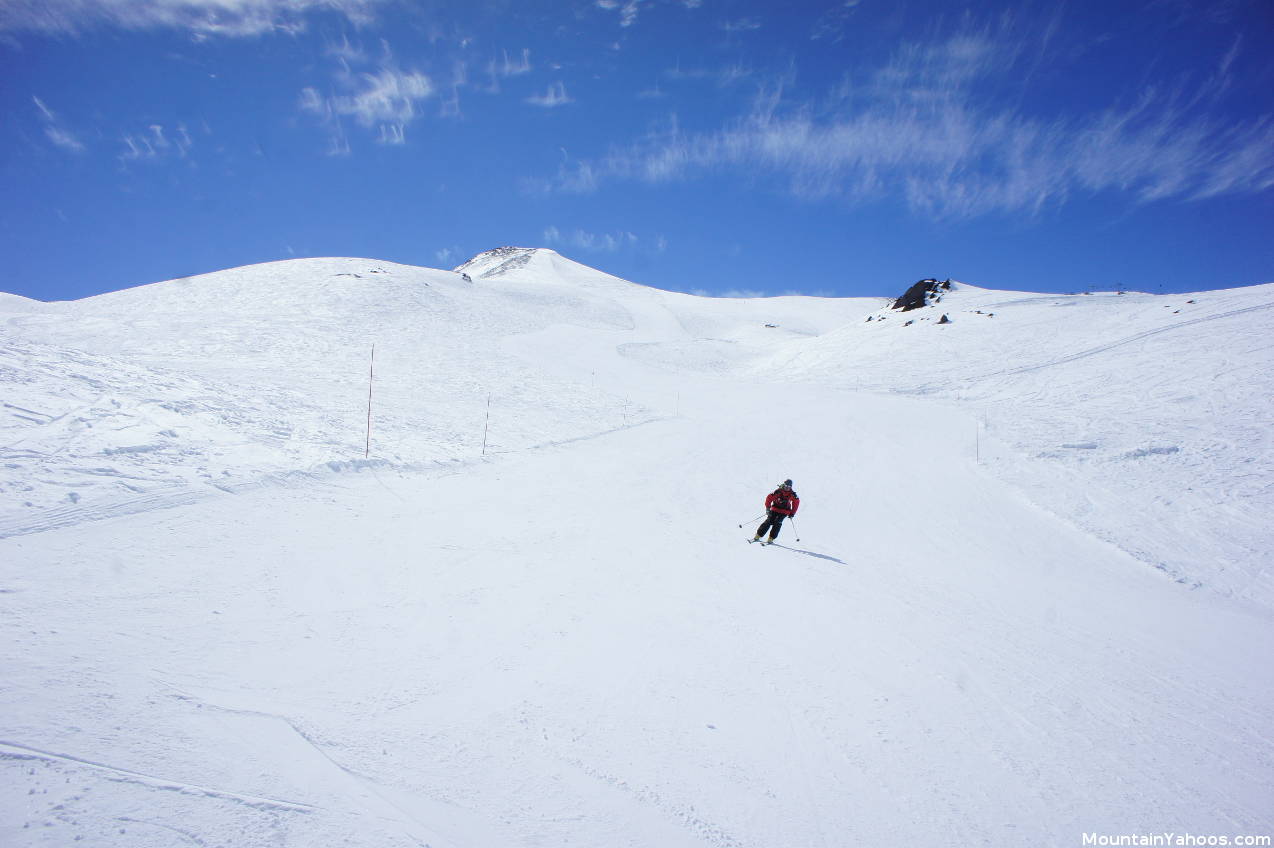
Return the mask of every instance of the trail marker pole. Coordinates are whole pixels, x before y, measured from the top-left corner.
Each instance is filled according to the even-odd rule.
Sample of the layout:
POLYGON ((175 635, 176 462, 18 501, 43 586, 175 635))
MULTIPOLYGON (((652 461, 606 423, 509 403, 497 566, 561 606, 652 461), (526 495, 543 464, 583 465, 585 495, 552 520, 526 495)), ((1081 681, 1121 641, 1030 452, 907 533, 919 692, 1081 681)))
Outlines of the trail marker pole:
POLYGON ((371 357, 369 365, 369 384, 368 401, 367 424, 367 431, 365 449, 365 459, 369 457, 370 447, 370 432, 372 416, 372 392, 374 373, 374 354, 375 346, 373 342, 371 350, 371 357))
POLYGON ((484 425, 484 432, 482 450, 482 456, 485 456, 485 454, 489 429, 491 395, 489 392, 486 410, 486 417, 484 425))

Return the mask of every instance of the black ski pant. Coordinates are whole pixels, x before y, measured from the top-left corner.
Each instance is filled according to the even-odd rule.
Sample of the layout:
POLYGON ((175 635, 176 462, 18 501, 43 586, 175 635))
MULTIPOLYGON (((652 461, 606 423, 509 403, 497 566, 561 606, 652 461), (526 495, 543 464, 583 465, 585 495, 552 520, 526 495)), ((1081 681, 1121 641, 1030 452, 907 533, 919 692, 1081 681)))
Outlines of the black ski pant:
POLYGON ((758 537, 764 535, 768 529, 770 541, 775 539, 779 533, 782 523, 787 516, 783 513, 770 510, 766 519, 755 532, 758 537))

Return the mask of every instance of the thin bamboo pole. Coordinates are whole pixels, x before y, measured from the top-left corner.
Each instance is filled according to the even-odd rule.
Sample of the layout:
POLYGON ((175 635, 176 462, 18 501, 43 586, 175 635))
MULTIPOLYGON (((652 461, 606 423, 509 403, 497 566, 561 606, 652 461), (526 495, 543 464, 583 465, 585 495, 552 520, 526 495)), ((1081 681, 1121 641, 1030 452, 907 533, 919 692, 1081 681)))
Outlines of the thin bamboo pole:
POLYGON ((369 387, 368 396, 367 429, 365 452, 365 459, 369 457, 370 449, 370 435, 372 416, 372 392, 374 373, 374 358, 375 344, 373 344, 371 350, 371 359, 369 365, 369 387))
POLYGON ((487 441, 489 429, 491 395, 489 392, 486 410, 486 417, 484 427, 484 433, 482 449, 482 456, 485 456, 487 445, 487 441))

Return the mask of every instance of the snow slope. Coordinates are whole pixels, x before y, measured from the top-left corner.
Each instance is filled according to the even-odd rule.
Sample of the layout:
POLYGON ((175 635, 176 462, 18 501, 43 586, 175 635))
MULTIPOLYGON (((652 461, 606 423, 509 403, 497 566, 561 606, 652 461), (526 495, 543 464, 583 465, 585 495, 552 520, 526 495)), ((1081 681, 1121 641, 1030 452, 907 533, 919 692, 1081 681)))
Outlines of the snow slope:
POLYGON ((1272 533, 1254 526, 1246 555, 1231 544, 1238 517, 1268 505, 1270 443, 1233 412, 1268 402, 1271 369, 1217 366, 1262 361, 1263 287, 1193 297, 1206 311, 1162 321, 1147 295, 1041 299, 960 287, 937 304, 955 323, 878 317, 879 302, 812 299, 710 300, 634 286, 546 251, 507 250, 446 273, 351 259, 272 263, 60 305, 4 299, 5 528, 0 548, 0 845, 762 846, 1083 844, 1084 834, 1260 835, 1274 832, 1273 614, 1260 579, 1272 533), (771 548, 744 545, 765 492, 789 475, 803 498, 801 513, 771 548), (1140 528, 1148 503, 1117 488, 1124 473, 1176 500, 1177 521, 1140 528), (1188 557, 1191 582, 1147 564, 1146 538, 1161 531, 1188 557), (377 343, 372 459, 362 462, 367 356, 377 343), (1137 422, 1165 452, 1118 458, 1137 422), (1178 380, 1164 378, 1151 348, 1172 336, 1178 380), (1095 448, 1053 446, 1079 420, 1095 448), (1187 480, 1210 519, 1196 522, 1180 501, 1187 480), (1246 452, 1252 485, 1221 486, 1246 452), (1115 514, 1107 527, 1074 507, 1086 499, 1115 514), (491 451, 480 452, 487 394, 492 394, 491 451), (1104 388, 1139 390, 1121 407, 1104 388))
MULTIPOLYGON (((510 340, 566 323, 579 332, 624 332, 641 339, 623 297, 643 304, 644 316, 673 338, 691 340, 746 324, 759 325, 771 306, 757 302, 720 311, 692 306, 679 315, 663 304, 697 300, 629 284, 546 251, 526 251, 538 258, 523 276, 477 287, 453 273, 354 259, 292 260, 129 289, 76 302, 44 304, 10 295, 0 303, 3 466, 0 470, 0 537, 194 499, 275 479, 326 473, 362 462, 366 446, 368 378, 375 344, 373 422, 376 461, 412 468, 481 454, 489 395, 493 405, 488 450, 512 450, 589 435, 652 417, 628 387, 603 383, 590 374, 565 381, 505 350, 510 340)), ((819 332, 857 313, 853 304, 838 304, 819 315, 797 305, 777 308, 797 325, 779 334, 819 332)))
POLYGON ((960 432, 959 438, 985 440, 987 464, 1046 506, 1190 586, 1201 586, 1268 606, 1274 603, 1274 577, 1268 520, 1274 512, 1274 429, 1270 428, 1274 345, 1268 324, 1274 320, 1274 285, 1173 296, 1120 293, 1060 296, 992 291, 956 283, 940 302, 922 309, 891 314, 889 309, 815 339, 787 346, 758 367, 760 373, 793 377, 828 386, 912 394, 961 407, 976 416, 978 433, 960 432), (936 324, 946 314, 951 324, 936 324))

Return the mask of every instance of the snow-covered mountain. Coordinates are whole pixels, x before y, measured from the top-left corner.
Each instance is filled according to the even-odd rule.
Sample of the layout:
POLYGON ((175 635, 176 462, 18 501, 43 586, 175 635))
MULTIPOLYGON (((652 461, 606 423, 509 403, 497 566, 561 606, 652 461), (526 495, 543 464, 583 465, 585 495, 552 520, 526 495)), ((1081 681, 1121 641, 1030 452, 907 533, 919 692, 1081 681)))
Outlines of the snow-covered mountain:
POLYGON ((1087 834, 1269 834, 1274 792, 1274 572, 1274 443, 1269 424, 1274 284, 1183 296, 1002 293, 952 281, 906 313, 882 299, 700 298, 632 284, 543 249, 497 248, 447 272, 350 257, 266 263, 59 304, 0 295, 0 628, 0 843, 7 845, 494 845, 725 846, 1082 844, 1087 834), (772 548, 746 547, 766 492, 791 476, 803 506, 772 548))
POLYGON ((373 372, 373 460, 403 466, 459 461, 481 453, 488 396, 493 406, 488 450, 507 451, 595 434, 659 414, 640 405, 642 392, 577 371, 564 376, 555 351, 543 363, 512 350, 552 327, 621 334, 632 344, 691 344, 708 339, 708 348, 734 348, 738 339, 711 341, 717 336, 763 337, 750 329, 770 317, 788 315, 796 333, 816 334, 856 315, 861 307, 834 302, 821 312, 802 307, 801 298, 713 307, 696 299, 634 285, 571 261, 550 250, 505 249, 480 255, 467 264, 483 284, 468 283, 458 274, 360 259, 289 260, 165 282, 67 303, 41 303, 10 295, 0 304, 5 336, 0 374, 5 390, 5 466, 1 471, 0 535, 14 535, 261 483, 265 480, 358 466, 365 455, 369 372, 373 372))

